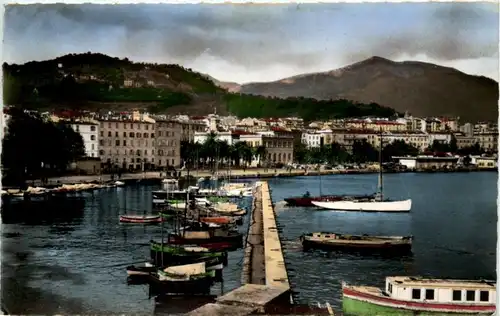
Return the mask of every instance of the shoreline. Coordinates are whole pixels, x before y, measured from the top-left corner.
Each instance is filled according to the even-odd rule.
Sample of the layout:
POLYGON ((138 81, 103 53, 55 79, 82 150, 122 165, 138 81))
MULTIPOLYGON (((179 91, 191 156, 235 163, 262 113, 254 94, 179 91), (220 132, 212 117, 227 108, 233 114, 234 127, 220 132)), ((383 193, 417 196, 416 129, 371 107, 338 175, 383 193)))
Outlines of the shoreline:
MULTIPOLYGON (((365 174, 378 173, 378 169, 353 169, 340 171, 338 170, 323 170, 319 171, 315 170, 307 171, 294 169, 290 170, 280 169, 268 169, 261 168, 257 169, 239 169, 221 172, 218 173, 219 178, 235 180, 242 179, 263 179, 293 177, 306 176, 331 175, 344 174, 365 174)), ((167 177, 165 172, 146 172, 142 173, 123 173, 119 179, 115 174, 114 180, 110 174, 100 175, 67 176, 59 177, 49 178, 46 186, 52 186, 66 184, 75 184, 95 182, 108 182, 121 181, 126 183, 146 181, 160 181, 167 177)), ((399 171, 385 171, 384 174, 395 173, 447 173, 480 172, 498 172, 498 169, 459 169, 455 170, 421 170, 399 171)), ((202 178, 209 179, 213 174, 209 171, 189 171, 190 177, 195 179, 202 178)), ((28 185, 43 186, 40 180, 30 181, 27 181, 28 185)), ((179 178, 185 180, 188 172, 185 170, 181 170, 179 178)))

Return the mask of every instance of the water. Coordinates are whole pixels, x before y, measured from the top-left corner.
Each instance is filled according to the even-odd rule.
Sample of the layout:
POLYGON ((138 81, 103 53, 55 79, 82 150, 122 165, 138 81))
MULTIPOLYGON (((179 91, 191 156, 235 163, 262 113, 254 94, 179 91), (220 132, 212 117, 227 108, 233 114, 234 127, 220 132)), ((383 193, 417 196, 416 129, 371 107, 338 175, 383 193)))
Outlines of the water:
MULTIPOLYGON (((284 236, 285 260, 290 263, 286 266, 292 269, 290 278, 300 302, 328 301, 338 309, 341 305, 341 281, 366 285, 383 286, 386 275, 417 275, 456 278, 481 278, 496 279, 497 173, 478 173, 416 174, 385 174, 385 192, 387 197, 394 199, 412 198, 413 205, 410 213, 393 214, 326 211, 315 211, 304 208, 283 208, 280 202, 286 197, 303 194, 307 189, 314 195, 319 193, 319 182, 317 177, 307 177, 271 180, 272 196, 277 205, 278 222, 283 226, 284 236), (304 253, 298 239, 303 232, 327 231, 357 234, 414 235, 413 258, 388 259, 334 254, 315 251, 304 253)), ((372 193, 376 188, 376 175, 339 175, 322 177, 322 194, 351 194, 372 193)))
MULTIPOLYGON (((380 286, 387 274, 413 274, 449 277, 478 278, 495 278, 497 173, 450 173, 446 174, 388 174, 385 178, 385 190, 389 198, 413 198, 413 208, 410 214, 369 214, 323 211, 295 208, 283 208, 279 202, 289 196, 303 194, 307 189, 314 195, 320 190, 318 177, 283 178, 270 180, 273 200, 277 203, 278 222, 283 227, 285 258, 289 263, 291 281, 302 303, 330 301, 338 310, 340 303, 340 280, 380 286), (414 257, 398 259, 365 258, 316 252, 303 253, 298 238, 301 233, 319 230, 352 233, 415 235, 414 257)), ((92 313, 161 314, 153 301, 148 299, 148 286, 126 286, 124 266, 149 258, 147 242, 152 238, 160 239, 160 227, 151 226, 119 225, 118 214, 151 212, 151 191, 160 186, 138 185, 85 194, 82 198, 23 208, 12 206, 14 216, 7 217, 5 207, 2 214, 2 302, 12 314, 75 314, 92 313)), ((323 193, 372 193, 376 186, 376 175, 337 175, 322 177, 323 193)), ((243 254, 241 250, 230 253, 229 264, 224 271, 224 283, 214 285, 213 294, 230 291, 240 285, 241 262, 243 254)), ((241 230, 246 231, 247 220, 241 230)))

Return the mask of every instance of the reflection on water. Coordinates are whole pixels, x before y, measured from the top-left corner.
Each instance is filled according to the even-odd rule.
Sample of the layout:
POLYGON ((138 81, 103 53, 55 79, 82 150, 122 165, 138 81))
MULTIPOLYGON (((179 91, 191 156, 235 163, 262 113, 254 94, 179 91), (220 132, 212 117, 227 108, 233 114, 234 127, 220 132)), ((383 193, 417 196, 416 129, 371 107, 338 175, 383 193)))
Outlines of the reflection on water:
MULTIPOLYGON (((301 195, 308 190, 313 194, 316 187, 319 192, 318 177, 272 179, 270 183, 284 242, 285 255, 292 283, 302 303, 330 301, 338 310, 340 306, 340 281, 380 286, 387 275, 406 274, 462 278, 494 278, 496 241, 496 173, 449 174, 388 174, 385 178, 386 193, 389 198, 413 198, 413 208, 410 214, 373 214, 325 211, 297 208, 285 208, 281 202, 287 196, 301 195), (395 258, 368 257, 315 251, 303 252, 298 238, 301 234, 313 231, 334 231, 356 234, 378 234, 415 235, 413 257, 395 258)), ((148 245, 149 239, 159 239, 161 235, 160 226, 120 225, 117 217, 122 214, 149 214, 153 212, 151 205, 151 190, 160 188, 152 185, 137 185, 100 191, 65 200, 2 205, 2 301, 12 314, 85 314, 90 313, 109 314, 113 313, 138 314, 171 314, 183 308, 182 303, 169 301, 157 306, 153 299, 149 299, 148 285, 126 285, 125 265, 149 259, 148 245)), ((370 175, 323 176, 322 181, 322 193, 354 194, 372 193, 376 185, 376 176, 370 175)), ((229 264, 224 270, 224 283, 213 286, 213 295, 239 287, 243 251, 229 253, 229 264)), ((246 232, 247 218, 240 231, 246 232)))

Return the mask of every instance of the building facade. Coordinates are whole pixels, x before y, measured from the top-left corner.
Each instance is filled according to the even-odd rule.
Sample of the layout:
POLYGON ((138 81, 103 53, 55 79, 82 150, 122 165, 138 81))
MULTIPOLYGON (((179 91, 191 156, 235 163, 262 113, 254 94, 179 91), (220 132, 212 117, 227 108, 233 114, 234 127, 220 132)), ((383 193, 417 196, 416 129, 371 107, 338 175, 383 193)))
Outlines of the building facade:
POLYGON ((166 168, 170 166, 175 167, 180 166, 181 162, 181 124, 178 122, 170 120, 157 120, 155 124, 155 132, 156 145, 155 158, 156 166, 162 168, 166 168))
POLYGON ((289 164, 293 163, 294 158, 293 141, 293 136, 262 136, 262 141, 266 149, 267 156, 265 162, 265 163, 273 165, 274 164, 289 164))
POLYGON ((99 154, 102 163, 108 167, 112 166, 130 170, 150 170, 155 168, 155 124, 149 121, 115 120, 104 120, 99 122, 99 154))
POLYGON ((83 142, 85 150, 86 157, 99 158, 99 124, 95 123, 87 122, 72 122, 68 125, 70 125, 73 130, 81 135, 83 142))

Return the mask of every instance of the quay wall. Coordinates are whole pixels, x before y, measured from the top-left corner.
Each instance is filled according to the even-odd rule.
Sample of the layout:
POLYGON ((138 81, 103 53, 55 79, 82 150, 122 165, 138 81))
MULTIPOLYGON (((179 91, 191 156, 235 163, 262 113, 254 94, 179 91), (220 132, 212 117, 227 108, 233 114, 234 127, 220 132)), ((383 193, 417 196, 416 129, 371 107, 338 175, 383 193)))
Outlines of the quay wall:
MULTIPOLYGON (((308 170, 308 171, 296 169, 289 170, 281 169, 272 169, 257 168, 253 169, 244 169, 233 170, 229 173, 227 172, 219 173, 220 177, 232 179, 267 179, 277 177, 317 176, 322 175, 347 174, 360 174, 377 173, 379 170, 371 169, 355 169, 342 171, 334 170, 308 170)), ((114 180, 119 180, 124 182, 149 180, 158 181, 165 178, 165 172, 145 172, 143 173, 124 173, 119 178, 115 176, 113 179, 110 174, 98 175, 91 175, 69 176, 56 177, 48 179, 48 185, 65 184, 71 184, 91 182, 106 182, 114 180)), ((470 170, 456 170, 442 171, 438 170, 432 171, 388 171, 384 173, 422 172, 427 173, 445 173, 482 171, 497 172, 497 169, 487 170, 489 169, 472 169, 470 170)), ((207 178, 213 174, 208 171, 191 171, 190 176, 201 178, 202 177, 207 178)), ((33 183, 38 186, 42 185, 39 180, 27 182, 31 185, 33 183)), ((188 172, 184 170, 179 172, 181 177, 186 177, 188 172)))

